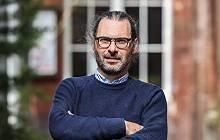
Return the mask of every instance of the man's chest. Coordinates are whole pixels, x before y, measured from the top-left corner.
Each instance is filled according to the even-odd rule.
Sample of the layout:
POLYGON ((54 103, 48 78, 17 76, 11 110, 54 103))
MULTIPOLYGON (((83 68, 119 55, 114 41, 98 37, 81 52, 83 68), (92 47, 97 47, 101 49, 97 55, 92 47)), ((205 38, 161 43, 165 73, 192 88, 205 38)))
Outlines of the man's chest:
POLYGON ((114 118, 123 118, 127 120, 141 123, 141 115, 143 108, 143 103, 141 99, 135 94, 131 92, 121 91, 114 91, 114 92, 106 90, 107 91, 98 91, 92 90, 94 91, 90 91, 86 90, 88 91, 81 92, 77 98, 78 98, 75 102, 75 113, 81 116, 105 117, 114 118))

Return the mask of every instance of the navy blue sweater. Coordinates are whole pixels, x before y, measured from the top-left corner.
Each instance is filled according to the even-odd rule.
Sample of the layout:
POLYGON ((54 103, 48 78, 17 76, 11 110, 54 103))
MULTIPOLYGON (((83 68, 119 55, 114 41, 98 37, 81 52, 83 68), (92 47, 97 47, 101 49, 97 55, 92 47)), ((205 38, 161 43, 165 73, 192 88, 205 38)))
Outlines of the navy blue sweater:
POLYGON ((58 87, 54 98, 49 117, 49 129, 52 137, 56 140, 106 140, 119 139, 126 140, 130 139, 135 140, 167 140, 167 106, 165 97, 163 92, 159 87, 130 78, 124 83, 117 85, 111 85, 102 83, 96 79, 94 75, 91 76, 75 77, 63 80, 58 87), (143 129, 132 135, 126 137, 126 132, 124 120, 135 122, 144 126, 143 129))

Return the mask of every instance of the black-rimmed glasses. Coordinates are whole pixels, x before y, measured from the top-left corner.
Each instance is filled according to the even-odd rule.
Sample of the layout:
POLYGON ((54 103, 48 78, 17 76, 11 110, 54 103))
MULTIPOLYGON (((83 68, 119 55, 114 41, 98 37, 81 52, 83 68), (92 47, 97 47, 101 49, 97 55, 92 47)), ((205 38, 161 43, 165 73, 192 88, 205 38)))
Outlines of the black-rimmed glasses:
POLYGON ((127 47, 129 42, 131 39, 132 38, 122 38, 124 37, 120 38, 114 38, 106 37, 100 36, 102 37, 97 37, 94 39, 98 42, 98 46, 101 48, 108 48, 111 44, 112 41, 114 41, 116 47, 121 48, 119 49, 123 49, 127 47))

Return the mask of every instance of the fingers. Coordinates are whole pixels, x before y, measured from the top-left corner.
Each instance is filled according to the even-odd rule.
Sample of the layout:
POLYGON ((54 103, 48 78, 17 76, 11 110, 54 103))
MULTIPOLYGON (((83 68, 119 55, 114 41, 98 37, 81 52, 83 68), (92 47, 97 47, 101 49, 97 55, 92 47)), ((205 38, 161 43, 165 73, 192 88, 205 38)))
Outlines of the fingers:
POLYGON ((133 122, 125 121, 126 131, 126 135, 131 135, 141 130, 142 128, 143 130, 143 126, 133 122))

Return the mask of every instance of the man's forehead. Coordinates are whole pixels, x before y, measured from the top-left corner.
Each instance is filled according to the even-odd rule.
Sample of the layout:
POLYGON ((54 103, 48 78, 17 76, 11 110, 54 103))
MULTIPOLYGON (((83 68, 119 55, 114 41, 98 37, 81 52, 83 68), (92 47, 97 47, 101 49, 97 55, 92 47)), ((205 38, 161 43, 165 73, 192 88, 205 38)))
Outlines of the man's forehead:
POLYGON ((105 17, 101 19, 100 22, 104 22, 102 21, 109 22, 122 22, 130 24, 128 19, 124 18, 125 19, 120 19, 115 17, 109 18, 105 17))

